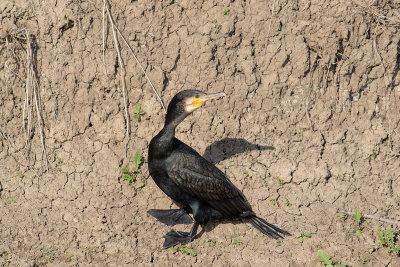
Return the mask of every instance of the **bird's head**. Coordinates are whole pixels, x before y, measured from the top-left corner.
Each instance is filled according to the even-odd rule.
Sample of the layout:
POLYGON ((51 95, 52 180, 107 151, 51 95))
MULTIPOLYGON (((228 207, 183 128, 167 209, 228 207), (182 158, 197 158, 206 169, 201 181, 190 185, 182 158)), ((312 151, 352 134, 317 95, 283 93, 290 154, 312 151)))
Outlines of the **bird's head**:
POLYGON ((168 108, 166 118, 166 124, 174 122, 177 126, 184 118, 195 110, 202 106, 203 104, 212 99, 215 99, 226 96, 226 94, 222 92, 216 93, 205 93, 201 91, 197 90, 185 90, 176 94, 170 102, 168 108))

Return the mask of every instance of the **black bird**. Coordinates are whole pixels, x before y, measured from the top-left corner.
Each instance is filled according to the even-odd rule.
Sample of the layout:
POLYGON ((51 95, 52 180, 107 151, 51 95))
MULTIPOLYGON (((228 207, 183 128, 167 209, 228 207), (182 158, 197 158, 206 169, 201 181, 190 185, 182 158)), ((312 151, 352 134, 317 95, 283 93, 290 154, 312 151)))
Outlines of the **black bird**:
POLYGON ((224 92, 209 94, 195 90, 184 90, 175 95, 169 104, 164 127, 150 142, 148 157, 149 172, 155 182, 165 194, 184 209, 172 210, 149 210, 148 213, 155 217, 160 221, 169 225, 173 225, 181 223, 191 223, 193 219, 186 213, 193 212, 194 222, 190 233, 177 231, 173 229, 165 235, 164 249, 179 244, 185 244, 189 242, 195 237, 199 224, 204 227, 211 218, 217 219, 240 218, 248 219, 253 226, 263 233, 273 238, 282 238, 282 235, 291 235, 285 231, 261 218, 256 216, 247 200, 241 191, 226 177, 224 173, 186 144, 175 138, 175 129, 188 115, 209 100, 226 96, 224 92))

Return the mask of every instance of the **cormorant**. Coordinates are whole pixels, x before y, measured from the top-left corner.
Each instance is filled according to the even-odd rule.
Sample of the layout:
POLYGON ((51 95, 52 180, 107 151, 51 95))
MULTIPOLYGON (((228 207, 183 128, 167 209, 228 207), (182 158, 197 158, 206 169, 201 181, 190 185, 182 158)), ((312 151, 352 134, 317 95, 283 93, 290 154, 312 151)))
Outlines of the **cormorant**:
POLYGON ((166 225, 173 225, 181 223, 191 223, 193 219, 186 213, 193 212, 194 223, 189 233, 177 231, 173 229, 164 236, 165 240, 163 248, 167 248, 179 244, 185 244, 189 242, 195 237, 199 224, 204 227, 210 219, 245 218, 256 228, 263 233, 273 238, 282 238, 282 235, 291 235, 285 231, 261 218, 256 216, 247 200, 241 191, 226 177, 224 173, 186 144, 175 138, 175 129, 188 115, 209 100, 224 97, 226 93, 206 93, 196 90, 184 90, 175 95, 168 106, 164 128, 150 141, 148 159, 149 172, 158 187, 183 209, 169 210, 151 210, 147 212, 166 225))

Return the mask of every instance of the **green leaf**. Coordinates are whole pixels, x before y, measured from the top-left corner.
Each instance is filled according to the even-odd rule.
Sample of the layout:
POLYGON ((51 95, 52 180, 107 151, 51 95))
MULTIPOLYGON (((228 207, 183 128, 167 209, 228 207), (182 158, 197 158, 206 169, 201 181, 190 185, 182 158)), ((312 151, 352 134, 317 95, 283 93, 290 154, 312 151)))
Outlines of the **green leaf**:
POLYGON ((382 232, 378 231, 376 233, 381 242, 382 246, 386 246, 387 244, 387 243, 384 236, 382 232))
POLYGON ((392 228, 390 227, 386 229, 386 234, 385 238, 387 242, 388 242, 390 246, 394 245, 395 238, 396 234, 395 230, 392 228))
POLYGON ((134 162, 137 170, 139 168, 140 164, 141 164, 143 159, 140 153, 141 152, 136 152, 135 156, 134 157, 134 162))
POLYGON ((131 183, 135 181, 136 180, 135 176, 131 175, 123 175, 122 178, 124 180, 128 183, 130 184, 131 183))
POLYGON ((172 247, 171 250, 171 251, 174 255, 177 251, 178 253, 179 248, 175 247, 172 247))
POLYGON ((304 237, 310 238, 311 236, 311 234, 309 233, 301 233, 301 236, 304 237))
POLYGON ((140 115, 144 115, 145 113, 145 112, 141 110, 139 113, 140 115))
POLYGON ((122 173, 127 174, 131 173, 130 172, 127 168, 123 168, 121 169, 122 173))
POLYGON ((330 267, 334 266, 332 264, 332 260, 331 260, 329 255, 326 253, 320 250, 318 252, 318 256, 322 263, 326 266, 330 267))
POLYGON ((355 221, 359 224, 361 223, 362 216, 361 212, 357 209, 354 213, 353 218, 354 216, 355 221))
POLYGON ((135 114, 134 117, 135 119, 139 120, 139 118, 140 118, 138 114, 135 114))
POLYGON ((145 183, 143 182, 139 182, 141 183, 138 183, 135 187, 136 190, 144 187, 145 185, 145 183))
POLYGON ((135 109, 139 112, 141 108, 141 104, 140 103, 136 103, 135 105, 135 109))
POLYGON ((362 235, 362 231, 359 229, 355 232, 356 236, 360 237, 362 235))
POLYGON ((196 255, 193 250, 190 249, 184 246, 183 247, 182 245, 181 250, 188 255, 190 255, 194 257, 196 256, 196 255))

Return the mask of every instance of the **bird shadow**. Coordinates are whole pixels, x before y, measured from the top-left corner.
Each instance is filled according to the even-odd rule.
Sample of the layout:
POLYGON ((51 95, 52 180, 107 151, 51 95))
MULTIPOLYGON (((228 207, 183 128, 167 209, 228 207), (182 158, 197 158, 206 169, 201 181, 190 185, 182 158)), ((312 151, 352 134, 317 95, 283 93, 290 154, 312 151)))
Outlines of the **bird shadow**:
POLYGON ((204 158, 211 162, 217 163, 236 155, 246 152, 254 150, 275 150, 275 147, 271 146, 265 146, 251 143, 244 139, 238 138, 225 138, 215 142, 209 145, 205 150, 203 154, 204 158))

